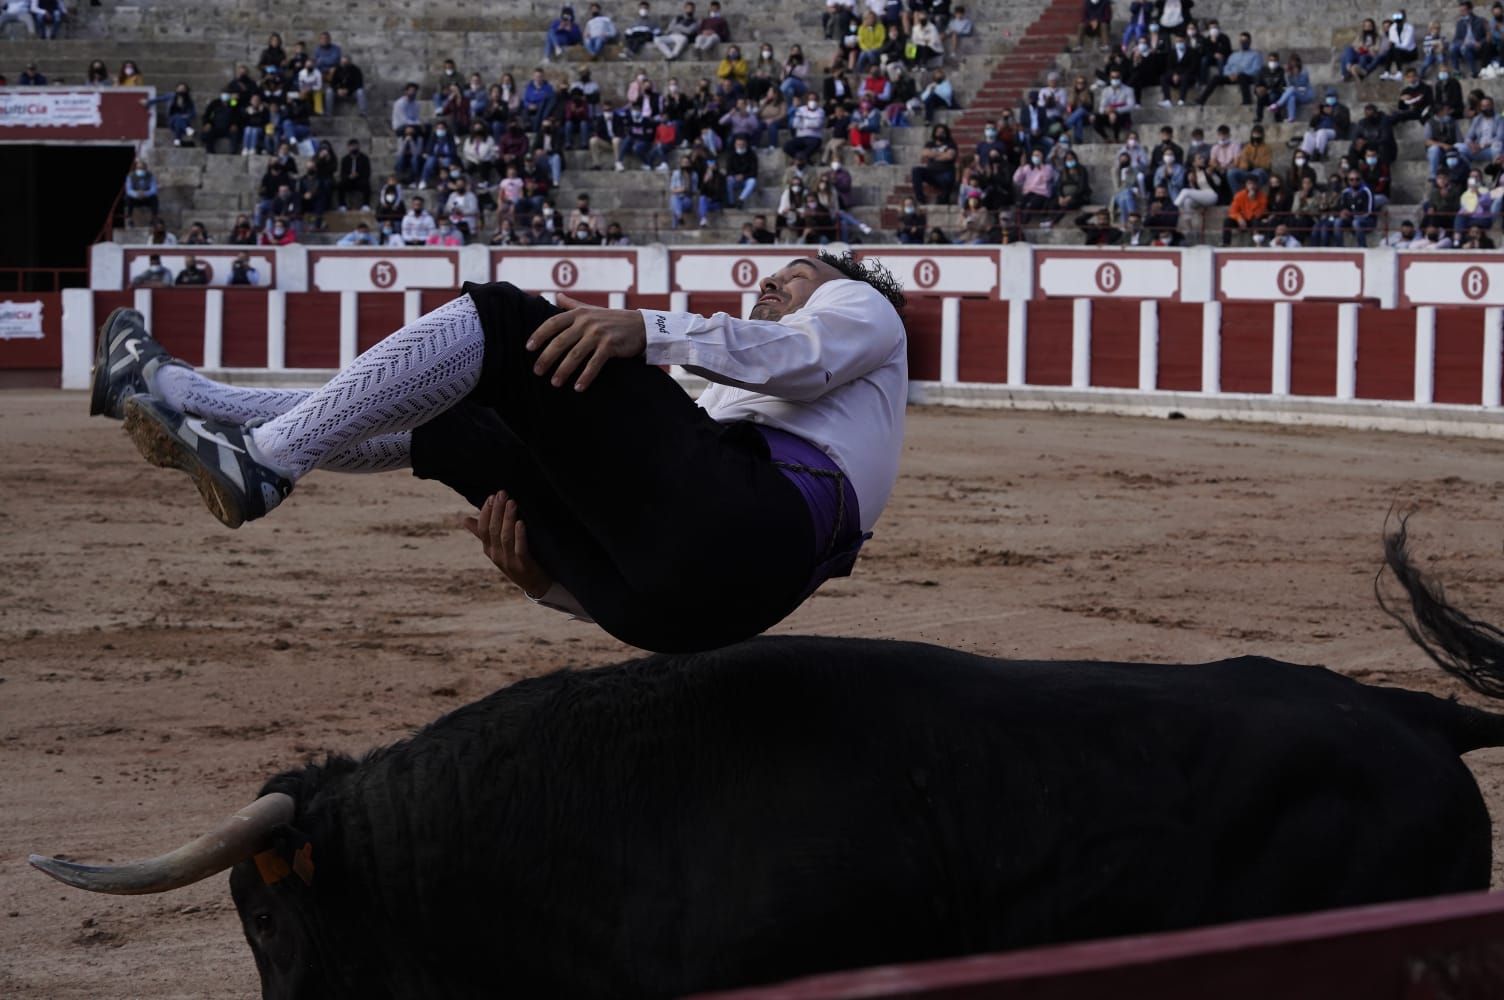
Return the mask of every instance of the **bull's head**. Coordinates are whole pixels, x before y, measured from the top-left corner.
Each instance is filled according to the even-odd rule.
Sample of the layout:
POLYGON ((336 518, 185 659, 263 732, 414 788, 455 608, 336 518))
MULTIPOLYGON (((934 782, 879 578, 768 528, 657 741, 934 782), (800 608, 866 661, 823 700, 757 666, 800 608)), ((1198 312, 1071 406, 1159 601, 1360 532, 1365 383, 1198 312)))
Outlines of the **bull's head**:
POLYGON ((33 854, 29 863, 62 882, 87 891, 115 894, 149 894, 174 890, 232 868, 231 887, 246 937, 253 950, 267 1000, 326 995, 312 957, 313 941, 305 922, 306 907, 297 904, 313 878, 308 845, 289 850, 284 834, 296 811, 293 797, 275 791, 265 795, 219 824, 214 830, 169 853, 147 860, 108 866, 87 865, 33 854))

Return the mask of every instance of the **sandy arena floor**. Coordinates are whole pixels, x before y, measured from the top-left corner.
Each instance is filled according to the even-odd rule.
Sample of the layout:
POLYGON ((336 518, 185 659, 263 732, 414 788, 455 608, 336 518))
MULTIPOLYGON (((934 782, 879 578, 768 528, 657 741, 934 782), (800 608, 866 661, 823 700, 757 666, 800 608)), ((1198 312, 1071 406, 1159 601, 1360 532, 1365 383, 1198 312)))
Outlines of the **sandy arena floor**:
MULTIPOLYGON (((531 606, 503 582, 456 522, 464 504, 442 488, 404 476, 315 476, 270 520, 230 533, 209 517, 184 476, 144 466, 116 423, 88 419, 82 394, 0 392, 0 900, 0 997, 254 997, 258 980, 222 876, 165 896, 111 898, 65 889, 25 865, 28 851, 122 860, 171 848, 250 800, 266 776, 328 750, 357 751, 392 740, 448 710, 519 678, 570 663, 606 663, 632 654, 591 627, 531 606)), ((1416 504, 1415 544, 1463 605, 1504 621, 1504 553, 1499 546, 1504 444, 1411 436, 1056 415, 913 410, 902 481, 854 578, 830 584, 780 630, 921 639, 1004 655, 1198 661, 1250 651, 1328 665, 1365 680, 1447 693, 1459 692, 1376 607, 1371 593, 1383 521, 1392 504, 1416 504)), ((1504 751, 1482 751, 1469 758, 1497 816, 1504 801, 1504 751)))

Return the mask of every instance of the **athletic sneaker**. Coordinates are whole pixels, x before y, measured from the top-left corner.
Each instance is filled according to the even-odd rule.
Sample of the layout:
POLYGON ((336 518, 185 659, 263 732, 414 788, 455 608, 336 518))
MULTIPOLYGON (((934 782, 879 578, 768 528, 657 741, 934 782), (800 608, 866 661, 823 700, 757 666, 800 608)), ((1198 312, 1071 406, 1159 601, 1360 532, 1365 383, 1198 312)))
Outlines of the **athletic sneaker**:
POLYGON ((162 365, 171 364, 187 367, 185 363, 174 358, 147 332, 143 315, 132 309, 118 308, 113 311, 99 330, 91 379, 90 416, 104 415, 118 420, 122 417, 125 401, 136 393, 150 393, 149 379, 162 365))
POLYGON ((191 477, 209 509, 226 527, 237 528, 244 522, 262 517, 289 495, 294 483, 260 461, 246 428, 232 424, 198 418, 175 410, 152 396, 138 395, 128 398, 124 410, 125 427, 145 459, 155 466, 180 469, 191 477))

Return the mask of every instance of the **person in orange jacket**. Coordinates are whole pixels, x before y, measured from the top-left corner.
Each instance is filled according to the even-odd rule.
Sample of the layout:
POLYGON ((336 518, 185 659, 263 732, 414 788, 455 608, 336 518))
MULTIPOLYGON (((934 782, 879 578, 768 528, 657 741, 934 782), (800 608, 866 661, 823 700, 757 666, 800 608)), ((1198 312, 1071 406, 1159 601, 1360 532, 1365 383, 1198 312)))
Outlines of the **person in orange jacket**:
POLYGON ((1268 195, 1260 185, 1256 176, 1250 174, 1244 178, 1244 187, 1234 195, 1223 225, 1222 236, 1222 246, 1229 246, 1232 235, 1237 232, 1252 234, 1258 220, 1268 213, 1268 195))

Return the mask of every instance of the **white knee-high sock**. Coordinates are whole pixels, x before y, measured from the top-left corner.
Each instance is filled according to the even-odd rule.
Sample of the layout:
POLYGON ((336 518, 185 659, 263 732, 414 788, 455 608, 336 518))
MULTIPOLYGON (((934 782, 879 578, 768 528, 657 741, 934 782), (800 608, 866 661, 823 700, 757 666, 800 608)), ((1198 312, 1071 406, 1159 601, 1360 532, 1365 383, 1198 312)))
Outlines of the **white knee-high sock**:
MULTIPOLYGON (((152 392, 175 409, 202 417, 237 424, 271 419, 289 411, 312 396, 312 390, 235 386, 212 380, 190 368, 177 365, 164 365, 156 371, 152 385, 152 392)), ((411 433, 406 431, 364 439, 328 456, 318 467, 336 472, 365 473, 392 471, 410 467, 411 433)))
POLYGON ((256 451, 267 464, 296 480, 355 443, 389 433, 412 430, 458 403, 478 383, 484 352, 484 337, 479 317, 469 297, 464 295, 380 341, 327 383, 287 411, 250 431, 256 451))

